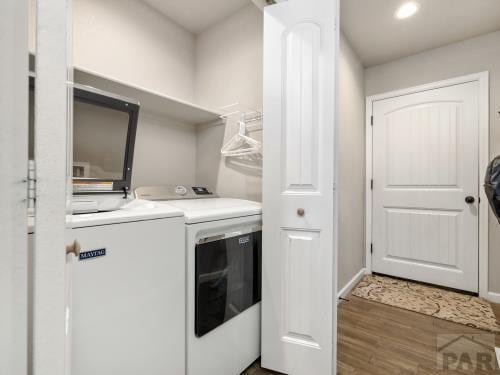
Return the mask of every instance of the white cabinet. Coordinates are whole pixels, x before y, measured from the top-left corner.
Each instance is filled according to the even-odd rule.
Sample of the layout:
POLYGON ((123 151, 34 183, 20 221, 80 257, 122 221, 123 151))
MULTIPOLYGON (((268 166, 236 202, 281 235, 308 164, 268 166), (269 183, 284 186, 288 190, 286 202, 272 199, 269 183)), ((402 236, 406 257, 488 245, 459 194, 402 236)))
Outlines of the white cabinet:
POLYGON ((67 244, 78 241, 81 249, 79 258, 72 254, 67 257, 67 279, 69 288, 70 356, 72 375, 107 375, 111 374, 130 375, 145 374, 152 375, 185 374, 185 289, 184 222, 182 217, 171 218, 121 223, 117 224, 81 227, 67 230, 67 244))

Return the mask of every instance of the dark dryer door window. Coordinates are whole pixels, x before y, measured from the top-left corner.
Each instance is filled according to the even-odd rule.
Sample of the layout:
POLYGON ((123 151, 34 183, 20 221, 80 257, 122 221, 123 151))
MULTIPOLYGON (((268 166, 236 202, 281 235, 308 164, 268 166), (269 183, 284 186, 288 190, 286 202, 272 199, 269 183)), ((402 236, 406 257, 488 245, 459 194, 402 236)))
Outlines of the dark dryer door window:
POLYGON ((196 277, 195 306, 195 333, 198 338, 202 336, 244 311, 261 300, 261 249, 262 233, 260 229, 253 232, 229 237, 219 236, 202 240, 196 245, 196 268, 195 273, 196 277))

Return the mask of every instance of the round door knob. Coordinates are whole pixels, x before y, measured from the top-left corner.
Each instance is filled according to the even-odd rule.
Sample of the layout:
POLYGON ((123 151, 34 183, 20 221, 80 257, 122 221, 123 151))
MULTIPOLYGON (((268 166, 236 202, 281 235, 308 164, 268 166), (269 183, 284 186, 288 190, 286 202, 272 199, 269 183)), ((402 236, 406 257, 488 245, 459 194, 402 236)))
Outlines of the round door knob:
POLYGON ((305 210, 303 208, 299 208, 298 210, 297 208, 297 215, 301 217, 303 217, 305 214, 305 210))
POLYGON ((76 256, 74 257, 79 257, 81 249, 81 247, 78 241, 76 240, 71 244, 66 246, 66 254, 73 254, 76 256))
POLYGON ((465 202, 468 204, 473 204, 475 202, 475 198, 472 196, 468 196, 465 198, 465 202))

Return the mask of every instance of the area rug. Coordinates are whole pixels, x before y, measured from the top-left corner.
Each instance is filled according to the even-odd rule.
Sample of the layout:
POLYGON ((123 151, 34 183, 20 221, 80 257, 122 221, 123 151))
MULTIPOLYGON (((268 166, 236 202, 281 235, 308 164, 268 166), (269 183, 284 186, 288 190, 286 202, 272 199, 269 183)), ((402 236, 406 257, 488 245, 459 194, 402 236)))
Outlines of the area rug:
POLYGON ((453 322, 496 333, 500 333, 500 327, 490 304, 486 301, 480 298, 417 283, 394 278, 375 275, 366 275, 354 289, 351 295, 396 307, 420 313, 453 322))

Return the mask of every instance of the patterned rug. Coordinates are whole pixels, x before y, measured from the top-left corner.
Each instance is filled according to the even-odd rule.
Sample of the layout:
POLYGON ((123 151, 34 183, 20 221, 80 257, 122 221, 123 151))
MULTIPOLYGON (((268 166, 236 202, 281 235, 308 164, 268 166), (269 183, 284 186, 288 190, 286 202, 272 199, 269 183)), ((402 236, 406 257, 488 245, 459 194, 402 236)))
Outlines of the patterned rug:
POLYGON ((500 327, 490 304, 486 301, 480 298, 408 281, 375 275, 366 275, 354 289, 352 295, 381 303, 427 315, 495 333, 500 333, 500 327))

